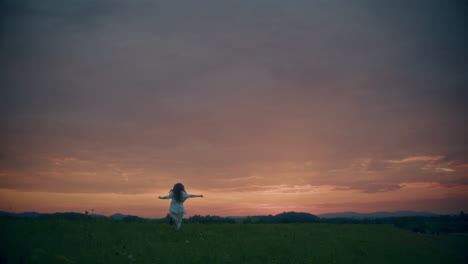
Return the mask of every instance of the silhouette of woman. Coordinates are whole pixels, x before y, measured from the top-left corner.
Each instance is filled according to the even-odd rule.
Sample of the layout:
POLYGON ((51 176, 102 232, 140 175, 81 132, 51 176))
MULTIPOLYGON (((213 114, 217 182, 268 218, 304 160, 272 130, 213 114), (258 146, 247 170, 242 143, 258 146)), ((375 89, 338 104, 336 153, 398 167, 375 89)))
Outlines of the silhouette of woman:
POLYGON ((180 229, 182 222, 183 215, 185 215, 186 211, 183 204, 186 199, 194 197, 203 197, 203 195, 191 195, 186 193, 184 185, 181 183, 176 183, 173 188, 169 191, 169 195, 161 197, 161 196, 157 197, 160 199, 172 199, 169 210, 170 215, 174 220, 176 224, 176 230, 180 229))

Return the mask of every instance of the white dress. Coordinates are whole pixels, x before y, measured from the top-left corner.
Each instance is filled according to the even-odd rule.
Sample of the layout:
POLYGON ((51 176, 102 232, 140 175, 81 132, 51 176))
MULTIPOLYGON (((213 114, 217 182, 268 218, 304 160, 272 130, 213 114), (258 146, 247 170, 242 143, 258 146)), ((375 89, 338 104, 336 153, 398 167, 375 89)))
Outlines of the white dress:
POLYGON ((193 196, 190 196, 192 195, 185 193, 187 192, 182 191, 182 202, 177 201, 172 192, 171 194, 170 194, 166 196, 162 197, 162 199, 172 199, 169 210, 170 213, 174 215, 181 216, 185 215, 186 213, 186 211, 183 204, 185 200, 193 196))

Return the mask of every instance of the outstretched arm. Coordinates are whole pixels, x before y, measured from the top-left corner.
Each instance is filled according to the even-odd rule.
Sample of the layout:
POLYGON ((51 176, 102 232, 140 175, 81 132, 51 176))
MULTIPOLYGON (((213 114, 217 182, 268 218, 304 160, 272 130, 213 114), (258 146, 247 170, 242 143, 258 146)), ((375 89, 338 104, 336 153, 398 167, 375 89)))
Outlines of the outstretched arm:
POLYGON ((203 198, 205 196, 201 195, 190 195, 190 197, 199 197, 203 198))
POLYGON ((169 196, 160 196, 157 198, 162 199, 169 199, 169 196))

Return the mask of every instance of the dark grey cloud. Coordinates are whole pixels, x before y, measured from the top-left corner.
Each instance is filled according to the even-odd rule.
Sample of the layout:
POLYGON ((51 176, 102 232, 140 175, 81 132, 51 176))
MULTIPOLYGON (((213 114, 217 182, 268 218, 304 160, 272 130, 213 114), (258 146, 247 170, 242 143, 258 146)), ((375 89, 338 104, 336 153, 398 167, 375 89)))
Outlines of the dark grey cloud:
POLYGON ((358 190, 362 191, 366 193, 370 193, 385 192, 394 191, 398 190, 402 188, 402 186, 397 184, 386 184, 370 182, 367 182, 363 183, 354 183, 353 186, 339 187, 336 188, 336 190, 358 190))
MULTIPOLYGON (((356 159, 371 158, 367 171, 382 172, 374 181, 358 180, 363 171, 355 171, 348 176, 332 175, 322 180, 309 176, 310 183, 342 185, 369 192, 393 190, 405 179, 422 180, 429 174, 416 169, 411 175, 394 176, 395 171, 388 171, 383 160, 422 155, 442 155, 463 165, 466 160, 467 109, 464 103, 467 98, 466 53, 467 39, 464 33, 466 4, 457 1, 448 3, 433 1, 378 3, 367 1, 356 3, 325 1, 159 1, 77 1, 65 4, 61 1, 10 1, 1 2, 0 83, 0 142, 5 146, 0 152, 3 170, 28 167, 43 171, 48 168, 47 161, 38 160, 38 156, 95 159, 94 169, 105 171, 105 164, 116 163, 127 169, 159 170, 168 175, 186 176, 203 174, 202 179, 246 177, 259 172, 254 164, 269 164, 286 160, 302 161, 313 160, 318 164, 315 171, 325 174, 330 170, 348 168, 356 159)), ((461 182, 465 177, 460 171, 457 176, 443 178, 431 173, 431 179, 443 182, 461 182)))

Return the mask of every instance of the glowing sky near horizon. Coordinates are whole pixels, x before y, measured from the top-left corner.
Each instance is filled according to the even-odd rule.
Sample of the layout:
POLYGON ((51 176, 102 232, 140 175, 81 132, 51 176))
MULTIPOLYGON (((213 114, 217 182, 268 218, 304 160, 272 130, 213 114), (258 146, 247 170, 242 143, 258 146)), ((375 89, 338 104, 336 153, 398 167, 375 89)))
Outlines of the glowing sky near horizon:
POLYGON ((183 182, 188 192, 206 196, 186 201, 188 215, 254 215, 298 211, 316 214, 347 211, 365 212, 406 210, 454 213, 468 210, 468 83, 466 17, 467 5, 461 1, 394 1, 390 3, 335 1, 292 1, 260 0, 247 1, 75 0, 4 0, 0 4, 0 211, 77 212, 94 209, 94 213, 109 215, 117 212, 148 217, 160 217, 166 214, 169 202, 155 198, 167 193, 174 183, 183 182))

